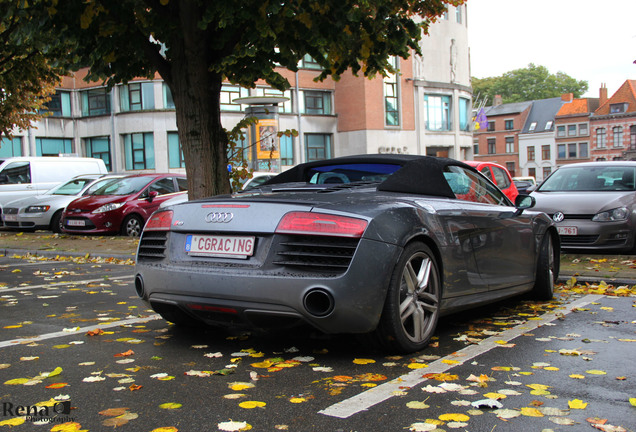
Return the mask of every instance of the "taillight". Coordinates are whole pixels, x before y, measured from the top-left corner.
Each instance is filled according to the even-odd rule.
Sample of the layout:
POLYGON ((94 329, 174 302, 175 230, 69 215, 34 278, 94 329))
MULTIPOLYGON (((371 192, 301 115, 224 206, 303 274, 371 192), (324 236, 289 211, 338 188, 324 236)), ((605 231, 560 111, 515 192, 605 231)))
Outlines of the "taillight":
POLYGON ((300 234, 319 235, 327 235, 345 237, 360 238, 367 226, 367 221, 362 219, 327 214, 306 212, 290 212, 283 217, 276 229, 276 233, 300 234))
POLYGON ((157 212, 152 215, 147 222, 144 228, 145 231, 169 231, 171 226, 173 214, 173 210, 166 210, 157 212))

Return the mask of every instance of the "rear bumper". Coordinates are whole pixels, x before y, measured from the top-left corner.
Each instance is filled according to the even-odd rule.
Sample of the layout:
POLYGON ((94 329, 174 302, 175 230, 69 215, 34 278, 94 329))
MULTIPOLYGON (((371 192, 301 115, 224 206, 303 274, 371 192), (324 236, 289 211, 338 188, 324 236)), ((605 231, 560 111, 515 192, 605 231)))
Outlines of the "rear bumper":
POLYGON ((267 322, 282 321, 303 321, 327 333, 366 333, 376 328, 382 312, 390 276, 401 249, 394 245, 362 239, 348 268, 342 275, 331 277, 308 272, 304 274, 283 267, 253 268, 233 268, 229 266, 205 266, 205 260, 198 259, 194 262, 171 263, 166 260, 152 262, 138 261, 136 266, 137 290, 141 298, 158 312, 163 308, 177 308, 191 316, 212 325, 245 325, 251 327, 268 327, 267 322))

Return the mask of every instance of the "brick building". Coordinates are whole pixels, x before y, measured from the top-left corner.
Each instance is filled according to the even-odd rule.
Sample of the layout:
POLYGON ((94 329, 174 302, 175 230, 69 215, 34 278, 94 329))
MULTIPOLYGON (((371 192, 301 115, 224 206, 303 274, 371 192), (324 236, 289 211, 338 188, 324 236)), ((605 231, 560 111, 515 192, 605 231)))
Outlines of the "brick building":
POLYGON ((605 94, 601 96, 600 106, 594 112, 590 119, 590 123, 592 143, 591 160, 636 160, 636 80, 627 80, 611 97, 607 98, 607 89, 604 88, 605 94))

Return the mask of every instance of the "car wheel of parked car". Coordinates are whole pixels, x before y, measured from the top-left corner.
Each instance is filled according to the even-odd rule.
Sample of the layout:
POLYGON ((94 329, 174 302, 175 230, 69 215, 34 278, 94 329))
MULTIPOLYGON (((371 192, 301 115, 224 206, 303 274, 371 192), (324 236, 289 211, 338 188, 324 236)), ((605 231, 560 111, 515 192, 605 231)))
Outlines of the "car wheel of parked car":
POLYGON ((553 298, 554 286, 556 275, 556 266, 553 242, 552 237, 549 232, 544 235, 540 249, 537 265, 535 283, 532 293, 532 297, 537 300, 549 300, 553 298))
POLYGON ((134 215, 128 215, 124 220, 122 226, 122 234, 131 237, 139 237, 143 228, 144 224, 142 219, 138 216, 134 215))
POLYGON ((62 216, 63 210, 59 210, 52 216, 50 224, 50 230, 55 233, 62 233, 62 216))
POLYGON ((392 274, 383 312, 376 333, 382 346, 394 351, 409 352, 417 351, 425 348, 434 333, 439 316, 439 310, 441 294, 441 284, 437 264, 433 253, 427 246, 419 242, 415 242, 406 246, 392 274))

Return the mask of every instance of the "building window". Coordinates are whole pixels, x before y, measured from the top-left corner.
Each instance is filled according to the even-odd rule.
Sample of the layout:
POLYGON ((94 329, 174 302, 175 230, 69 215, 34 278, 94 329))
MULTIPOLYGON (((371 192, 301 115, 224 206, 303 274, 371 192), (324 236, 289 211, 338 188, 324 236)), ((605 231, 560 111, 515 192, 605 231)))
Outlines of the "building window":
POLYGON ((535 178, 536 180, 536 168, 529 168, 528 171, 528 175, 535 178))
POLYGON ((457 7, 456 5, 456 19, 457 23, 461 24, 463 20, 462 19, 462 5, 458 5, 457 7))
POLYGON ((542 160, 550 160, 551 158, 551 154, 550 145, 542 145, 542 160))
POLYGON ((535 148, 534 146, 530 146, 528 147, 527 148, 527 157, 528 161, 535 161, 535 148))
POLYGON ((588 135, 588 123, 578 124, 579 131, 579 135, 582 136, 588 135))
POLYGON ((568 125, 568 136, 576 136, 577 134, 577 126, 575 125, 568 125))
POLYGON ((3 159, 16 156, 22 156, 22 137, 17 137, 9 138, 3 137, 0 141, 0 159, 3 159))
POLYGON ((537 122, 532 122, 529 127, 529 131, 531 131, 531 132, 535 130, 537 125, 537 122))
POLYGON ((589 156, 588 147, 588 143, 586 142, 582 142, 584 143, 579 143, 579 158, 588 158, 589 156))
POLYGON ((172 94, 170 88, 167 84, 163 83, 162 87, 163 91, 163 105, 164 109, 175 109, 175 106, 172 94))
POLYGON ((505 130, 513 130, 514 128, 514 120, 505 120, 505 130))
POLYGON ((126 170, 155 169, 154 144, 154 138, 152 133, 134 133, 123 135, 124 146, 125 166, 126 170))
POLYGON ((40 111, 43 113, 49 113, 50 116, 57 117, 71 117, 72 112, 71 109, 71 97, 70 92, 66 91, 56 91, 55 94, 51 95, 49 101, 45 103, 44 108, 40 111))
POLYGON ((496 139, 494 138, 490 138, 487 140, 488 148, 488 154, 495 154, 496 152, 496 139))
POLYGON ((479 141, 478 139, 474 139, 473 144, 473 151, 474 155, 478 155, 479 153, 479 141))
POLYGON ((616 148, 622 148, 623 146, 623 128, 622 126, 618 126, 613 128, 613 147, 616 148))
POLYGON ((284 97, 288 99, 287 101, 278 104, 278 109, 279 113, 293 113, 292 93, 289 89, 283 92, 279 90, 269 87, 261 87, 256 89, 256 96, 275 97, 284 97))
POLYGON ((514 143, 514 137, 506 137, 505 139, 506 149, 506 153, 513 153, 515 152, 514 143))
POLYGON ((305 140, 306 160, 307 162, 330 159, 332 153, 331 144, 332 138, 330 134, 304 134, 305 140))
POLYGON ((604 128, 598 128, 597 130, 596 128, 597 142, 597 148, 606 148, 607 144, 606 139, 606 129, 604 128))
POLYGON ((249 90, 236 85, 228 85, 224 84, 222 87, 220 97, 220 103, 221 111, 228 111, 239 112, 243 110, 242 104, 231 102, 235 99, 249 96, 249 90))
POLYGON ((169 168, 184 168, 185 164, 182 150, 179 141, 178 132, 168 132, 167 136, 168 142, 168 154, 169 168))
POLYGON ((622 113, 626 112, 628 104, 626 103, 617 103, 615 104, 610 104, 610 113, 614 114, 617 113, 622 113))
POLYGON ((543 175, 543 179, 546 179, 551 173, 551 167, 543 167, 542 171, 543 175))
POLYGON ((390 56, 389 61, 392 67, 397 72, 393 73, 388 73, 384 78, 384 95, 385 117, 385 126, 400 126, 400 113, 399 109, 400 105, 398 82, 398 70, 399 66, 397 56, 390 56))
POLYGON ((557 158, 560 159, 565 159, 566 157, 566 144, 558 144, 557 147, 557 158))
POLYGON ((636 125, 632 125, 631 127, 630 125, 630 150, 636 150, 636 125))
POLYGON ((547 121, 545 127, 544 131, 545 130, 549 130, 551 129, 553 125, 553 121, 547 121))
POLYGON ((305 114, 316 115, 327 115, 332 114, 331 103, 331 93, 322 91, 303 91, 303 100, 302 98, 303 105, 301 108, 301 112, 305 114))
POLYGON ((87 157, 98 158, 103 160, 106 167, 108 171, 112 171, 112 166, 110 152, 110 139, 107 135, 103 137, 98 137, 88 138, 84 139, 86 155, 87 157))
POLYGON ((308 54, 306 54, 300 62, 299 66, 302 68, 309 69, 322 70, 322 67, 308 54))
POLYGON ((459 113, 460 131, 470 131, 471 120, 470 113, 470 100, 465 98, 459 97, 459 113))
POLYGON ((577 158, 577 144, 575 143, 569 143, 568 146, 568 152, 567 157, 570 158, 577 158))
POLYGON ((294 140, 292 136, 282 135, 279 140, 280 150, 281 165, 294 165, 294 159, 293 142, 294 140))
POLYGON ((36 138, 36 156, 57 156, 61 154, 72 154, 74 151, 73 146, 72 139, 64 138, 36 138))
POLYGON ((111 110, 110 94, 105 87, 96 89, 86 90, 81 92, 81 96, 82 116, 86 116, 105 115, 110 114, 111 110))
POLYGON ((425 95, 425 106, 424 108, 426 116, 426 129, 433 131, 451 131, 451 126, 450 112, 451 106, 451 100, 450 96, 434 95, 425 95))
POLYGON ((565 137, 566 135, 566 127, 564 126, 558 126, 557 129, 557 137, 565 137))
MULTIPOLYGON (((510 175, 514 177, 516 169, 515 168, 515 162, 506 162, 506 167, 510 174, 510 175)), ((502 175, 502 177, 507 184, 508 180, 505 176, 506 175, 502 175)), ((497 182, 498 186, 500 184, 499 180, 498 178, 497 182)), ((508 186, 503 186, 506 187, 508 186)))
POLYGON ((146 110, 150 110, 155 108, 154 93, 154 83, 150 82, 144 82, 142 83, 129 83, 120 87, 120 107, 122 112, 146 110))
POLYGON ((489 131, 493 131, 497 130, 495 128, 495 123, 494 121, 490 121, 488 122, 488 126, 487 130, 489 131))

